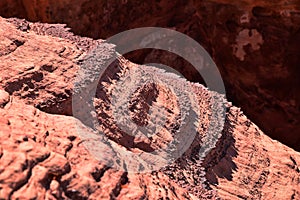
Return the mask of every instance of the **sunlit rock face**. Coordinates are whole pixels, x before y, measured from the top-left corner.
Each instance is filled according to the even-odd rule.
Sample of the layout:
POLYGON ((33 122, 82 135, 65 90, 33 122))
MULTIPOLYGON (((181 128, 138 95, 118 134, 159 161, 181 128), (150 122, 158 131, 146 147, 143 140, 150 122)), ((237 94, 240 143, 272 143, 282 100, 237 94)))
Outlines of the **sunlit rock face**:
MULTIPOLYGON (((200 43, 211 55, 219 68, 225 83, 228 98, 243 109, 245 113, 269 135, 273 138, 277 139, 299 151, 300 137, 300 81, 299 77, 300 71, 299 65, 300 61, 300 5, 298 0, 282 1, 242 0, 244 1, 217 0, 171 1, 163 0, 138 2, 126 0, 120 1, 63 0, 59 1, 53 0, 37 1, 21 0, 17 1, 11 0, 2 0, 0 4, 0 15, 7 17, 15 16, 34 21, 57 23, 66 23, 74 33, 84 36, 104 39, 115 34, 128 29, 147 26, 155 26, 172 28, 190 36, 200 43)), ((126 56, 131 60, 138 63, 149 62, 161 62, 175 68, 191 81, 203 81, 191 65, 182 59, 168 53, 155 50, 146 50, 132 53, 126 56)))
MULTIPOLYGON (((93 104, 103 134, 97 134, 86 125, 84 117, 76 118, 74 113, 83 106, 72 106, 78 90, 77 86, 87 88, 93 76, 80 76, 83 84, 74 84, 80 69, 84 69, 88 72, 95 72, 89 63, 99 63, 116 53, 112 45, 100 40, 75 36, 60 25, 32 23, 17 19, 4 19, 0 17, 0 173, 0 199, 125 199, 176 199, 180 200, 185 199, 300 199, 300 153, 268 137, 237 107, 230 104, 220 94, 211 91, 199 84, 194 84, 174 74, 166 73, 154 67, 134 64, 121 56, 105 71, 97 88, 93 104), (111 97, 115 94, 129 94, 120 88, 129 75, 141 81, 140 71, 158 75, 163 80, 168 80, 173 89, 190 88, 195 98, 186 101, 186 96, 168 89, 162 84, 145 84, 132 92, 128 99, 128 112, 120 117, 130 117, 135 123, 139 122, 143 125, 149 124, 149 111, 159 108, 166 111, 165 124, 152 138, 137 137, 129 132, 125 133, 116 122, 113 108, 117 106, 111 97), (143 173, 132 173, 120 169, 114 164, 132 164, 140 169, 140 165, 147 162, 135 163, 127 155, 133 154, 141 156, 165 146, 164 145, 185 135, 193 140, 184 153, 173 162, 157 170, 143 173), (181 108, 190 105, 193 112, 186 116, 193 116, 191 121, 197 120, 193 127, 198 130, 194 138, 190 134, 177 134, 183 117, 187 110, 181 108), (221 120, 225 120, 222 132, 215 143, 211 136, 215 136, 216 131, 210 131, 212 125, 219 129, 221 120), (222 116, 222 112, 213 112, 219 104, 226 106, 226 116, 222 116), (205 155, 200 149, 212 145, 205 155), (120 161, 108 166, 109 161, 120 161), (97 45, 96 51, 89 51, 97 45)), ((81 114, 92 114, 83 109, 81 114)))

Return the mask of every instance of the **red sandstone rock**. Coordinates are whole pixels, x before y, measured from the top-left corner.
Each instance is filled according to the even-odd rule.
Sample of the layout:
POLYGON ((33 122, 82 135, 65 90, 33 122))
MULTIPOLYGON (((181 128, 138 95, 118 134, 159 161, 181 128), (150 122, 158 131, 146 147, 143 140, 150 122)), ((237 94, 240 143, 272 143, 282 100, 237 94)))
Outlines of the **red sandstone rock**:
MULTIPOLYGON (((177 30, 188 35, 196 40, 210 53, 217 65, 225 82, 228 97, 237 105, 241 107, 250 119, 258 125, 268 135, 299 151, 300 138, 299 134, 300 130, 299 122, 300 116, 299 107, 300 97, 299 78, 300 14, 299 0, 276 0, 270 1, 254 0, 209 0, 169 1, 165 0, 140 2, 129 0, 92 1, 88 0, 62 0, 58 3, 54 0, 35 1, 21 0, 1 0, 0 5, 0 16, 25 18, 31 21, 68 24, 77 35, 103 39, 128 29, 147 26, 166 27, 177 30)), ((200 76, 190 64, 181 59, 170 54, 155 50, 137 51, 127 56, 130 60, 140 62, 163 63, 169 65, 185 75, 190 81, 201 81, 200 76)), ((16 44, 12 42, 5 47, 4 53, 16 48, 16 44)), ((20 29, 26 30, 25 23, 20 29)))
MULTIPOLYGON (((78 133, 78 125, 85 128, 87 132, 92 131, 72 116, 66 116, 72 114, 71 99, 74 78, 79 67, 78 60, 84 59, 89 46, 94 45, 95 41, 73 36, 57 25, 27 24, 26 26, 40 28, 23 32, 4 19, 0 18, 0 28, 1 45, 9 48, 1 48, 0 97, 0 199, 158 199, 264 199, 300 199, 300 154, 276 141, 269 138, 236 107, 227 104, 226 121, 222 135, 214 149, 209 152, 199 167, 197 160, 198 152, 192 151, 202 145, 201 141, 196 139, 186 153, 173 164, 155 172, 140 174, 128 173, 110 168, 97 160, 90 151, 85 148, 85 143, 78 133)), ((115 146, 119 147, 128 145, 126 138, 121 131, 108 129, 115 124, 111 119, 111 113, 104 109, 109 105, 103 98, 109 90, 99 91, 95 99, 99 122, 103 122, 103 128, 109 130, 105 132, 115 146), (100 116, 101 111, 107 116, 100 116)), ((199 102, 203 128, 210 119, 206 112, 210 112, 211 98, 215 94, 198 85, 191 84, 199 102)), ((136 65, 121 58, 114 64, 119 66, 121 70, 132 70, 136 65)), ((158 105, 164 105, 165 97, 173 97, 169 92, 157 87, 158 94, 158 105)), ((153 88, 149 87, 142 92, 137 91, 135 98, 141 99, 140 104, 150 101, 143 94, 153 92, 153 88)), ((131 147, 123 151, 147 151, 134 140, 131 147)), ((164 106, 174 109, 168 118, 175 121, 177 103, 173 102, 164 106)), ((105 146, 103 153, 109 159, 114 156, 110 146, 105 146)), ((105 89, 116 87, 113 81, 107 83, 105 89)), ((205 132, 198 127, 199 135, 205 132)), ((136 113, 135 117, 139 117, 141 113, 136 113)), ((163 136, 158 142, 164 142, 163 136)), ((115 74, 112 70, 106 73, 115 74)), ((15 24, 21 24, 17 19, 15 24)))

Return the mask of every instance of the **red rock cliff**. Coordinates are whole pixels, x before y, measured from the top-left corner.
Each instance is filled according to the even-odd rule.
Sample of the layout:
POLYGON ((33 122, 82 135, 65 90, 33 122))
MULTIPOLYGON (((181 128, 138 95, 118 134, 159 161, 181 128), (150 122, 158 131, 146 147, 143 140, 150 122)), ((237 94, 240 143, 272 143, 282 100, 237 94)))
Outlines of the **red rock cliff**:
MULTIPOLYGON (((299 151, 300 135, 299 119, 300 115, 299 64, 300 28, 300 5, 299 0, 278 0, 274 1, 248 0, 239 1, 217 0, 161 1, 117 1, 63 0, 58 2, 54 0, 37 1, 21 0, 2 0, 0 4, 0 15, 8 17, 15 16, 33 21, 38 21, 52 23, 66 23, 77 34, 94 38, 106 38, 120 32, 128 29, 146 26, 153 26, 173 28, 192 37, 205 47, 217 64, 225 82, 228 98, 243 109, 249 118, 257 124, 270 136, 299 151)), ((201 81, 200 77, 190 65, 179 58, 175 58, 166 53, 155 51, 146 51, 127 56, 133 61, 140 62, 163 62, 175 68, 191 81, 201 81)))
MULTIPOLYGON (((300 154, 276 141, 269 138, 236 107, 226 103, 227 109, 225 125, 221 137, 214 148, 205 157, 199 167, 197 148, 202 145, 201 140, 196 139, 184 155, 170 166, 151 173, 126 173, 106 166, 84 147, 86 141, 79 135, 75 124, 88 128, 72 116, 71 102, 75 75, 79 68, 78 62, 83 59, 90 47, 104 42, 75 36, 68 32, 60 25, 39 24, 13 19, 6 20, 0 17, 0 71, 0 188, 0 199, 165 199, 300 199, 300 154)), ((115 88, 114 80, 127 71, 132 70, 138 66, 121 57, 114 65, 118 66, 122 73, 115 77, 113 70, 109 72, 112 78, 96 96, 95 102, 99 121, 103 123, 106 136, 118 147, 125 146, 124 151, 147 151, 147 145, 153 148, 160 147, 168 134, 162 134, 157 143, 150 143, 133 140, 131 144, 126 144, 122 132, 112 129, 114 126, 109 109, 110 103, 103 98, 109 93, 109 88, 115 88)), ((198 115, 202 117, 198 129, 198 135, 205 134, 204 129, 209 119, 208 114, 211 109, 212 96, 219 96, 199 85, 174 78, 175 82, 192 84, 199 103, 198 115)), ((176 104, 167 90, 154 86, 148 86, 144 89, 147 93, 157 91, 157 103, 172 108, 170 119, 176 114, 176 104), (170 97, 172 103, 164 105, 166 97, 170 97)), ((111 158, 115 155, 111 148, 103 143, 106 157, 111 158)), ((145 92, 138 92, 135 99, 143 104, 145 92)), ((133 117, 139 117, 139 113, 133 117)))

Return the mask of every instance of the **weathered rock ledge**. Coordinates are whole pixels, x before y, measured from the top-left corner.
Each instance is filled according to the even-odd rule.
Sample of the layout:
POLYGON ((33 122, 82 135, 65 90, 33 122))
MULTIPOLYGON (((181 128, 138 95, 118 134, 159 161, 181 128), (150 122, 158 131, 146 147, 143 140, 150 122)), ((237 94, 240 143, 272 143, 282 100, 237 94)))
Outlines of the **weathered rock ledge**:
MULTIPOLYGON (((227 92, 227 98, 243 110, 249 119, 256 124, 269 136, 300 152, 300 81, 299 77, 300 71, 300 5, 299 0, 195 0, 149 0, 141 2, 133 0, 111 0, 107 1, 87 0, 62 0, 58 3, 54 0, 0 0, 0 16, 24 18, 30 21, 49 23, 56 23, 67 24, 77 35, 100 39, 104 39, 126 30, 142 27, 162 27, 172 29, 185 34, 194 39, 206 49, 217 65, 225 84, 227 92)), ((135 63, 163 63, 175 69, 185 76, 188 80, 203 83, 202 79, 193 66, 183 59, 168 52, 155 49, 145 49, 129 53, 124 56, 135 63)))
MULTIPOLYGON (((76 124, 84 125, 72 116, 72 102, 73 82, 79 67, 78 63, 83 60, 90 47, 103 42, 75 36, 70 33, 61 25, 37 24, 15 19, 0 19, 0 117, 0 199, 300 199, 300 154, 265 135, 262 131, 245 116, 239 108, 227 104, 226 120, 223 132, 216 146, 204 159, 200 167, 198 166, 196 149, 201 145, 200 140, 195 140, 189 150, 173 165, 156 172, 139 174, 122 172, 106 166, 97 160, 84 146, 84 142, 78 134, 76 124)), ((165 134, 155 143, 130 140, 120 130, 111 128, 115 125, 108 108, 110 104, 105 99, 109 89, 115 87, 113 80, 108 81, 103 91, 98 92, 95 99, 98 118, 111 141, 120 146, 129 146, 128 150, 149 151, 146 147, 157 148, 164 144, 165 134)), ((168 91, 156 86, 148 86, 134 97, 138 100, 144 99, 140 94, 156 91, 160 104, 173 110, 168 117, 176 124, 176 102, 168 91), (167 105, 163 104, 168 98, 172 101, 167 105)), ((209 119, 204 110, 210 111, 212 93, 201 86, 193 84, 193 88, 198 98, 204 129, 209 119)), ((119 67, 122 73, 138 66, 121 58, 113 64, 119 67)), ((112 70, 107 73, 116 80, 118 76, 113 76, 116 72, 112 70)), ((108 150, 103 152, 108 158, 114 155, 108 150)), ((139 120, 141 112, 132 117, 139 120)), ((198 126, 199 135, 204 131, 198 126)))

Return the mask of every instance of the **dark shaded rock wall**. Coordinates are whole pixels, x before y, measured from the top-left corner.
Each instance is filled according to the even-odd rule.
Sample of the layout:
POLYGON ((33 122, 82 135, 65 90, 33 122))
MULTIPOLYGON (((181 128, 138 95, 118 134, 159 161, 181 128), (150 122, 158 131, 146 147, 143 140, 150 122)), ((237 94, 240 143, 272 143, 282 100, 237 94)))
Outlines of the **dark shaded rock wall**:
MULTIPOLYGON (((60 1, 50 0, 41 1, 21 0, 5 0, 0 2, 0 15, 6 17, 18 16, 29 20, 56 23, 66 23, 77 34, 94 38, 106 38, 121 31, 133 28, 147 26, 156 26, 173 28, 190 36, 202 44, 214 59, 221 73, 225 83, 228 98, 237 105, 242 107, 245 113, 269 135, 273 138, 277 139, 299 151, 300 147, 300 86, 299 71, 300 57, 299 53, 300 39, 300 0, 273 1, 251 0, 236 1, 222 0, 196 1, 170 1, 166 0, 156 1, 118 1, 64 0, 60 1)), ((146 62, 161 61, 172 66, 180 71, 189 79, 195 81, 201 80, 194 72, 191 66, 179 58, 171 57, 166 53, 149 50, 128 55, 129 59, 139 63, 146 62)))

